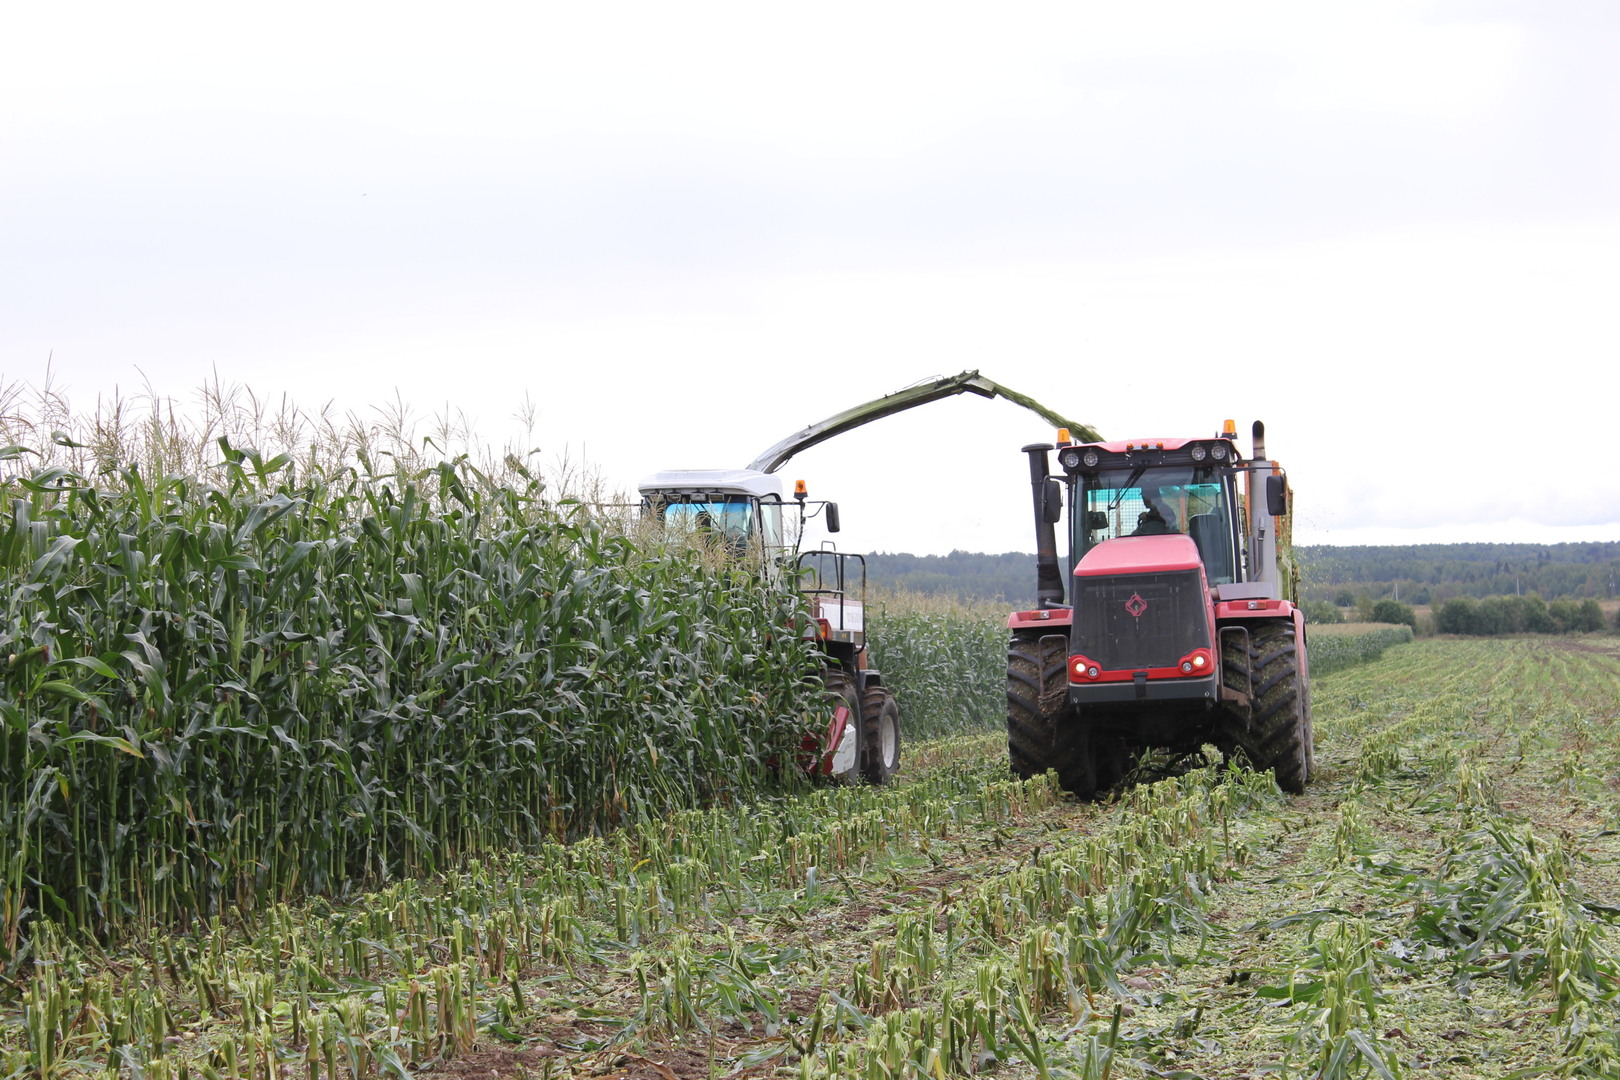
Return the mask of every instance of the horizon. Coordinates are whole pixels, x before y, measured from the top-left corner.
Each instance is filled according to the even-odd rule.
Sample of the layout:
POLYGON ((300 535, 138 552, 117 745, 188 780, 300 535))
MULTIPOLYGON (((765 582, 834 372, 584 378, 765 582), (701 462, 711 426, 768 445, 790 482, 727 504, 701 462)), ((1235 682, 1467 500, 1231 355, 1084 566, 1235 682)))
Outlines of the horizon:
MULTIPOLYGON (((1378 544, 1294 543, 1295 548, 1333 548, 1464 547, 1517 546, 1545 548, 1580 545, 1607 544, 1620 545, 1620 539, 1560 541, 1546 543, 1533 541, 1457 541, 1378 544)), ((954 550, 941 554, 901 551, 871 550, 864 554, 885 556, 902 555, 924 558, 948 558, 953 555, 992 557, 1012 555, 1035 557, 1035 551, 1012 550, 997 552, 982 552, 963 549, 954 550)))

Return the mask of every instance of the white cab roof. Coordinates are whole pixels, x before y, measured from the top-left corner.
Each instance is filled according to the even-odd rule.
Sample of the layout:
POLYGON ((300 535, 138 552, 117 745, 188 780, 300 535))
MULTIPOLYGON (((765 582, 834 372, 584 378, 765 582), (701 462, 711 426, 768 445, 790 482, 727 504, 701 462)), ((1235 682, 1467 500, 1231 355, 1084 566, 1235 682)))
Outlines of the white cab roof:
POLYGON ((782 481, 776 475, 745 469, 691 469, 661 471, 639 480, 638 491, 644 495, 656 492, 676 492, 709 491, 758 497, 781 497, 783 490, 782 481))

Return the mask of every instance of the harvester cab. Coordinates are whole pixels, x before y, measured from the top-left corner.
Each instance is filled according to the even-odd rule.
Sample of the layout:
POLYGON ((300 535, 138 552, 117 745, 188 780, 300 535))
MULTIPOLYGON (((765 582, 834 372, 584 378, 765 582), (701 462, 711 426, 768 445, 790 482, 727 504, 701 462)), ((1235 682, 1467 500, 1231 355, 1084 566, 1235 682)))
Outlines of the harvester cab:
POLYGON ((1265 455, 1263 424, 1255 423, 1253 455, 1243 459, 1231 421, 1213 437, 1079 443, 1060 431, 1057 444, 1027 445, 1037 530, 1038 608, 1010 616, 1008 737, 1011 765, 1023 776, 1055 767, 1065 785, 1086 798, 1117 780, 1141 749, 1154 745, 1189 753, 1210 742, 1227 754, 1243 753, 1257 769, 1270 769, 1283 789, 1302 791, 1313 763, 1303 616, 1295 606, 1296 584, 1289 543, 1289 490, 1283 470, 1265 455), (1067 507, 1068 564, 1059 561, 1056 532, 1067 507), (1055 449, 1060 473, 1051 474, 1050 456, 1055 449))
POLYGON ((639 482, 643 516, 657 521, 669 532, 712 543, 735 555, 749 554, 757 558, 766 572, 776 576, 796 555, 810 521, 821 519, 828 534, 841 531, 837 503, 808 499, 803 480, 796 482, 793 500, 785 502, 781 477, 751 469, 662 470, 639 482))
POLYGON ((804 748, 810 771, 840 779, 862 778, 881 784, 898 768, 900 748, 899 710, 879 671, 869 665, 865 637, 866 562, 862 555, 838 551, 829 539, 806 551, 799 551, 812 522, 819 522, 827 534, 841 531, 837 503, 810 499, 803 481, 796 481, 792 497, 784 500, 781 478, 753 469, 730 470, 672 470, 653 474, 639 483, 644 518, 658 521, 667 532, 683 535, 757 569, 766 580, 778 583, 785 576, 797 585, 808 610, 807 635, 816 641, 826 716, 818 718, 804 748))

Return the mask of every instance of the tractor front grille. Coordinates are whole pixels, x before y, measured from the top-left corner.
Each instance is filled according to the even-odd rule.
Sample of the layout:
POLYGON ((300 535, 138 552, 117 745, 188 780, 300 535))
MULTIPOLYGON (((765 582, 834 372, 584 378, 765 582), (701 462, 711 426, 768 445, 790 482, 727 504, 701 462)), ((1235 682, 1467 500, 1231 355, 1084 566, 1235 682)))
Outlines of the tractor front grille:
POLYGON ((1124 575, 1115 577, 1081 577, 1076 580, 1072 649, 1110 671, 1171 667, 1192 650, 1211 645, 1208 618, 1208 601, 1196 570, 1161 573, 1124 575))

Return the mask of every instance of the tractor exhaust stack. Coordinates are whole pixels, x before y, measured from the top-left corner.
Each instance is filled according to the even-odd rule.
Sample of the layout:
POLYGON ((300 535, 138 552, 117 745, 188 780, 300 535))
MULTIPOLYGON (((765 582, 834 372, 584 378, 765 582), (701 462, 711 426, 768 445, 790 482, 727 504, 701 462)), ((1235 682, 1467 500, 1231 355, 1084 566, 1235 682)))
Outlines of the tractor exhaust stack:
POLYGON ((1039 443, 1023 446, 1022 451, 1028 455, 1037 543, 1037 608, 1062 607, 1065 600, 1064 584, 1058 561, 1055 523, 1061 516, 1061 492, 1057 493, 1057 514, 1053 513, 1051 488, 1057 483, 1050 480, 1048 452, 1053 448, 1051 444, 1039 443))

